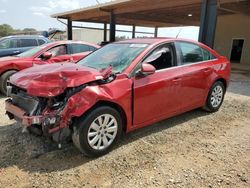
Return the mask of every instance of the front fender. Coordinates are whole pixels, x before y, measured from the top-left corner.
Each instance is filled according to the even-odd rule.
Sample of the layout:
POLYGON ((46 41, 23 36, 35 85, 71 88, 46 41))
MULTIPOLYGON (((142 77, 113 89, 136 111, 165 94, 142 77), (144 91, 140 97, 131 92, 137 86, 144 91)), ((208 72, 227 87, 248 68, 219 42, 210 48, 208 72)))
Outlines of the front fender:
POLYGON ((99 97, 96 92, 95 92, 90 88, 88 87, 84 89, 81 92, 77 93, 71 97, 69 99, 63 113, 64 114, 71 118, 72 117, 79 117, 81 116, 92 107, 97 103, 99 97))
POLYGON ((132 105, 131 107, 132 92, 131 81, 127 79, 128 80, 118 81, 114 83, 113 83, 102 85, 88 86, 77 93, 71 97, 69 99, 62 113, 62 116, 64 120, 64 122, 68 121, 73 117, 79 117, 86 113, 88 111, 100 101, 105 101, 110 102, 114 104, 117 104, 124 112, 126 116, 127 124, 129 130, 132 125, 132 105))

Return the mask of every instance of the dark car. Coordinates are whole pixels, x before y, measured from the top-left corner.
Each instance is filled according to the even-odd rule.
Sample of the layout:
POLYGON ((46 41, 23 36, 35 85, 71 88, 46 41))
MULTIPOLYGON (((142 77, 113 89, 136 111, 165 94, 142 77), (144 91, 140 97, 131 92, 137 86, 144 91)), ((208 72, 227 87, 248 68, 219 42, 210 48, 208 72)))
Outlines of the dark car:
POLYGON ((24 35, 20 36, 20 35, 18 36, 11 36, 0 38, 0 57, 10 56, 15 55, 17 55, 21 53, 37 46, 43 45, 43 44, 51 42, 49 39, 42 36, 30 35, 24 35))
POLYGON ((7 91, 7 82, 10 76, 19 71, 33 66, 47 64, 55 63, 68 62, 74 63, 86 56, 93 51, 101 47, 94 44, 84 42, 72 41, 60 41, 56 42, 53 42, 36 47, 29 50, 18 55, 13 56, 9 57, 4 57, 0 58, 0 91, 5 95, 7 91))
POLYGON ((108 152, 120 137, 122 132, 129 132, 173 116, 201 107, 207 111, 212 112, 218 111, 222 104, 229 81, 231 66, 229 60, 203 44, 193 41, 181 39, 161 38, 151 38, 147 39, 135 39, 109 44, 92 53, 75 64, 71 63, 36 66, 19 72, 10 77, 10 85, 7 90, 11 97, 6 100, 6 110, 9 117, 20 122, 30 130, 38 130, 40 134, 47 136, 60 143, 67 138, 72 138, 74 144, 81 152, 88 156, 99 156, 108 152))

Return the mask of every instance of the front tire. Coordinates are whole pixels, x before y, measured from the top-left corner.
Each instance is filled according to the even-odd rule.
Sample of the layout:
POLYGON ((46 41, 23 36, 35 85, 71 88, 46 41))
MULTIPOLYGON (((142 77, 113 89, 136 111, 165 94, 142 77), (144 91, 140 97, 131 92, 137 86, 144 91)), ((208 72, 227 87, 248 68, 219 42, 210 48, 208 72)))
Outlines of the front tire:
POLYGON ((216 81, 212 86, 209 92, 206 102, 205 107, 204 105, 203 109, 209 112, 214 112, 218 111, 222 104, 224 100, 225 90, 225 85, 220 81, 216 81))
POLYGON ((12 71, 8 71, 3 74, 2 75, 0 78, 0 89, 1 93, 5 95, 6 97, 7 93, 7 83, 10 77, 18 71, 10 70, 12 71))
POLYGON ((80 118, 75 122, 74 127, 72 139, 76 147, 84 154, 89 157, 97 157, 105 154, 109 152, 121 136, 122 130, 122 120, 121 116, 118 111, 110 107, 106 106, 102 106, 96 108, 90 112, 86 115, 80 118))

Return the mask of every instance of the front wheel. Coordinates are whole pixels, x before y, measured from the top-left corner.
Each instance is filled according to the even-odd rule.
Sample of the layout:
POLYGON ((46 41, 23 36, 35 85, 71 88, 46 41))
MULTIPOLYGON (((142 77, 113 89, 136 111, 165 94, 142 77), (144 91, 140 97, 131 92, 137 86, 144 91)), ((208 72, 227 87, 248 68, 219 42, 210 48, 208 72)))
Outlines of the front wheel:
POLYGON ((86 115, 80 118, 76 121, 74 125, 73 136, 72 138, 75 145, 81 152, 87 156, 92 157, 97 157, 103 155, 107 153, 112 149, 113 145, 117 142, 121 135, 122 129, 122 120, 120 114, 114 109, 110 107, 106 106, 102 106, 95 109, 86 115))
POLYGON ((2 94, 7 95, 7 83, 10 77, 18 71, 10 70, 12 71, 8 71, 3 74, 2 75, 0 78, 0 90, 2 94))
POLYGON ((203 109, 210 112, 214 112, 218 111, 222 104, 224 99, 225 92, 225 88, 224 84, 220 81, 218 81, 214 83, 209 92, 206 102, 205 107, 204 105, 203 109))

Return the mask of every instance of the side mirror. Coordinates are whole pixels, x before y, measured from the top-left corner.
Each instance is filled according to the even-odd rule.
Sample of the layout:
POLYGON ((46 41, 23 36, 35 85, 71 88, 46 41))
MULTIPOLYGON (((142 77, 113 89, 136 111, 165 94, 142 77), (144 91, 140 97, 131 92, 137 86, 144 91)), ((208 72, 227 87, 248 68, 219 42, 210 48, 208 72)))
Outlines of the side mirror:
POLYGON ((48 52, 44 52, 42 55, 42 59, 47 60, 51 58, 52 57, 52 53, 48 52))
POLYGON ((142 67, 141 68, 138 72, 139 75, 144 76, 150 75, 155 73, 156 70, 154 66, 150 64, 146 63, 142 63, 142 67))

